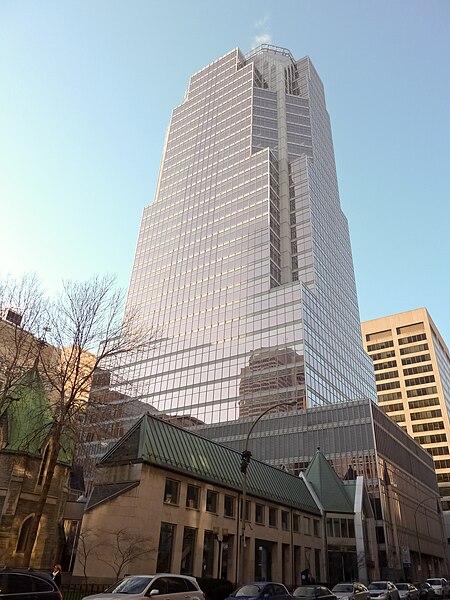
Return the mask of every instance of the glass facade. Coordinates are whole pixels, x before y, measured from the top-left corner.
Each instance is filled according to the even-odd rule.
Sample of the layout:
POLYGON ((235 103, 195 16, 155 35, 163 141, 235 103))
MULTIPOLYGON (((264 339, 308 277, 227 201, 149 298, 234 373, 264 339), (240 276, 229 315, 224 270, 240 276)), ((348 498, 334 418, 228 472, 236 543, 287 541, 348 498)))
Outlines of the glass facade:
POLYGON ((174 110, 167 134, 155 201, 144 210, 126 308, 138 312, 144 325, 163 331, 155 348, 122 366, 118 380, 132 382, 132 396, 167 414, 188 414, 205 422, 221 422, 252 416, 279 402, 298 408, 325 405, 363 397, 376 399, 372 363, 363 350, 348 228, 340 206, 331 132, 322 84, 308 57, 296 61, 287 50, 265 45, 245 57, 237 48, 193 75, 183 103, 174 110))

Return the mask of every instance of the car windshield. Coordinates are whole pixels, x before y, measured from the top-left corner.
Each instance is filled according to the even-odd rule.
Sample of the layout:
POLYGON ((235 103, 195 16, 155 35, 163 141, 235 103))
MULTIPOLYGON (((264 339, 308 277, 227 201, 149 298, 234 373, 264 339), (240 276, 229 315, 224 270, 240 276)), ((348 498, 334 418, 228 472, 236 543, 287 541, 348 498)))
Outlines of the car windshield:
POLYGON ((260 586, 256 584, 249 584, 241 587, 236 590, 232 595, 236 597, 253 597, 258 596, 262 589, 262 586, 260 586))
POLYGON ((408 584, 406 583, 397 583, 395 584, 397 588, 397 589, 402 590, 408 590, 408 584))
POLYGON ((313 586, 301 586, 297 588, 296 588, 293 594, 296 597, 302 597, 315 596, 315 587, 313 586))
POLYGON ((142 593, 150 583, 153 577, 130 576, 132 577, 127 577, 110 587, 107 591, 110 593, 116 593, 133 594, 142 593))
POLYGON ((427 579, 427 582, 431 584, 432 585, 441 585, 442 583, 441 579, 427 579))
POLYGON ((386 582, 373 582, 369 584, 368 589, 371 590, 383 590, 387 589, 387 585, 386 582))
POLYGON ((353 592, 353 585, 351 584, 336 584, 332 589, 333 592, 353 592))

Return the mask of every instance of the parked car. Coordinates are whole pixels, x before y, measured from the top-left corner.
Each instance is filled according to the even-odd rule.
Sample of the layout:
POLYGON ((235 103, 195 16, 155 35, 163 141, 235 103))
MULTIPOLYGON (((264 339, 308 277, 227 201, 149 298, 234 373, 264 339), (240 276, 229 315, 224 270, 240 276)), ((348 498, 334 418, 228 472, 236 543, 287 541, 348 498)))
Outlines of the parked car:
POLYGON ((190 576, 173 574, 158 574, 154 575, 131 575, 126 577, 103 592, 85 597, 83 600, 97 600, 118 599, 125 593, 127 600, 148 600, 149 597, 164 595, 164 599, 171 600, 205 600, 205 596, 195 578, 190 576))
POLYGON ((0 599, 4 598, 8 600, 62 600, 61 593, 50 574, 29 569, 5 568, 0 569, 0 599))
POLYGON ((449 596, 450 592, 450 585, 448 581, 444 578, 429 578, 425 581, 431 585, 437 597, 445 598, 449 596))
POLYGON ((319 598, 322 600, 337 600, 337 596, 325 586, 317 584, 311 584, 299 586, 294 590, 293 595, 294 597, 299 598, 303 600, 314 600, 319 598))
POLYGON ((399 600, 399 593, 395 585, 390 581, 386 581, 373 581, 368 585, 368 589, 370 593, 371 598, 376 598, 380 600, 399 600))
POLYGON ((419 592, 419 600, 433 600, 436 596, 435 592, 431 585, 427 582, 422 582, 424 583, 416 583, 415 586, 418 590, 419 592))
POLYGON ((417 588, 410 583, 400 582, 399 583, 395 583, 395 585, 399 591, 399 595, 401 600, 419 600, 419 592, 417 588))
POLYGON ((331 591, 341 600, 370 600, 370 593, 367 587, 361 583, 357 582, 351 583, 341 583, 337 584, 333 587, 331 591))
POLYGON ((243 600, 251 598, 255 600, 262 600, 267 597, 276 598, 279 600, 293 600, 287 589, 283 584, 276 582, 250 582, 237 588, 226 600, 233 600, 237 598, 243 600))

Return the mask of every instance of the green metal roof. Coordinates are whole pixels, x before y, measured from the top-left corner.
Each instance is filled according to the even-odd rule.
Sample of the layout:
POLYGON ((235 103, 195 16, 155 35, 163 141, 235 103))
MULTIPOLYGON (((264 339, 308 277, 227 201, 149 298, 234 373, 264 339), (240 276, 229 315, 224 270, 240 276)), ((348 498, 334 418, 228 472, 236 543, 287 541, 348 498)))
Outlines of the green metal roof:
MULTIPOLYGON (((99 463, 105 465, 129 462, 144 462, 184 474, 190 474, 199 479, 221 485, 237 491, 242 490, 242 475, 240 470, 241 453, 146 413, 139 422, 108 451, 99 463)), ((318 507, 303 480, 277 468, 252 458, 247 473, 247 489, 249 494, 312 513, 320 514, 318 507)))
POLYGON ((6 450, 28 452, 32 454, 39 454, 45 442, 52 420, 52 416, 46 392, 37 369, 34 367, 26 372, 8 393, 8 401, 4 407, 3 413, 6 413, 8 429, 6 450))
MULTIPOLYGON (((8 393, 8 401, 4 405, 0 416, 6 413, 7 425, 7 443, 2 452, 25 452, 40 456, 46 443, 53 420, 53 416, 49 399, 40 375, 35 365, 21 377, 8 393)), ((61 442, 62 446, 58 456, 58 462, 70 464, 73 453, 73 442, 69 433, 62 435, 61 442)))
POLYGON ((304 474, 305 477, 312 486, 319 498, 325 511, 327 512, 348 513, 354 513, 353 503, 351 499, 351 489, 347 494, 347 489, 343 482, 338 476, 320 449, 318 449, 304 474))

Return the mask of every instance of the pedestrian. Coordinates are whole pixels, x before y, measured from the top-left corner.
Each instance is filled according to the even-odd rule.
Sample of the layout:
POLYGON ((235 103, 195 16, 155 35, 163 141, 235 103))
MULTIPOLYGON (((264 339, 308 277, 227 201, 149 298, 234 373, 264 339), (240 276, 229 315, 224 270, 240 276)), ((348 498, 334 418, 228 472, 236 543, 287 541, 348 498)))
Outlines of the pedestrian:
POLYGON ((61 565, 57 564, 54 567, 52 574, 52 577, 58 588, 61 588, 61 574, 62 570, 61 565))

